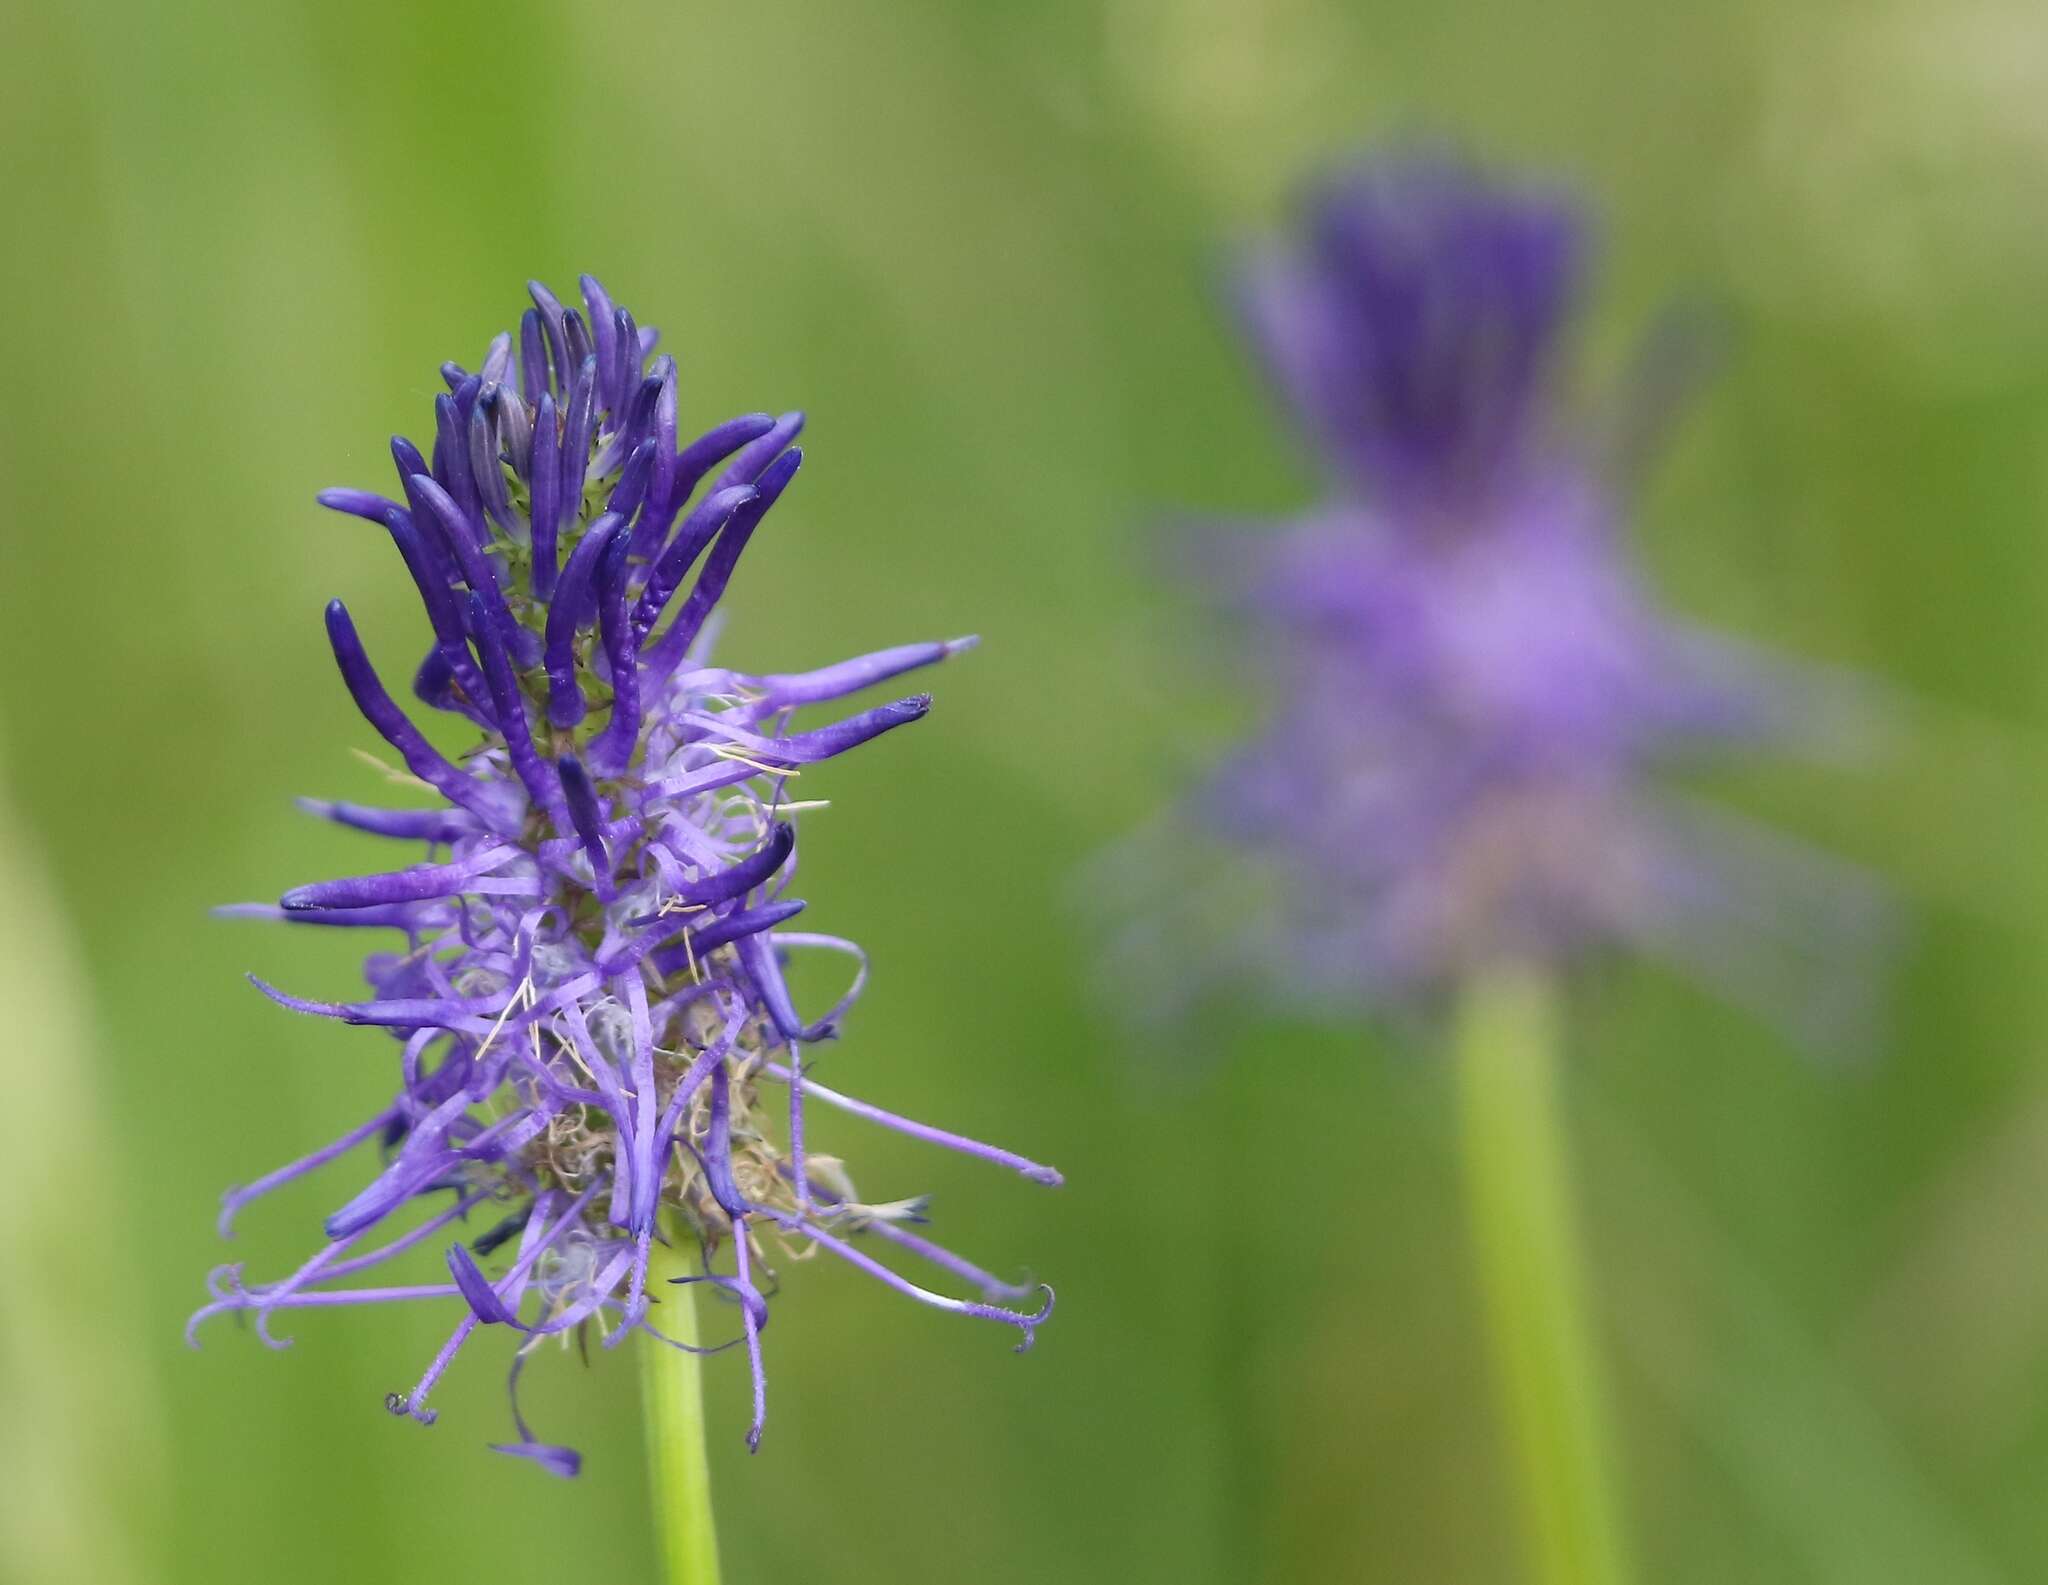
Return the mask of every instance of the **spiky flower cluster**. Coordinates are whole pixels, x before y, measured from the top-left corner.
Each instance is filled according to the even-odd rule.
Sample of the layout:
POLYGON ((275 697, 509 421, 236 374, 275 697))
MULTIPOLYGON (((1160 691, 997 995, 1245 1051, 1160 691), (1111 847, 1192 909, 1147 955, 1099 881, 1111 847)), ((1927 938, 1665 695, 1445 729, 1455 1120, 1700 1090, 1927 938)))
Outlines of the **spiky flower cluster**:
POLYGON ((516 1333, 512 1453, 574 1475, 579 1455, 531 1435, 515 1401, 520 1365, 543 1338, 599 1331, 609 1346, 638 1331, 668 1345, 647 1275, 655 1241, 695 1243, 703 1282, 731 1297, 753 1372, 755 1445, 766 1408, 760 1343, 771 1254, 824 1249, 923 1304, 1016 1327, 1024 1349, 1052 1306, 1051 1290, 1012 1286, 917 1233, 924 1201, 863 1202, 839 1161, 805 1149, 806 1102, 815 1101, 1056 1185, 1052 1168, 851 1099, 807 1078, 805 1048, 832 1035, 866 979, 866 960, 850 940, 782 928, 804 905, 787 894, 797 846, 787 783, 804 769, 926 714, 924 694, 795 732, 792 713, 957 654, 971 639, 900 646, 808 673, 746 675, 708 663, 711 615, 748 540, 799 469, 801 414, 741 416, 679 446, 676 366, 590 276, 581 313, 534 283, 518 341, 501 334, 475 374, 445 364, 430 460, 402 437, 391 442, 405 504, 355 489, 324 492, 321 503, 386 529, 419 591, 433 639, 413 684, 420 700, 473 721, 483 738, 459 765, 442 756, 391 699, 338 599, 327 608, 327 632, 344 681, 363 714, 444 807, 399 810, 307 801, 309 812, 377 836, 428 846, 425 864, 293 888, 275 905, 236 905, 228 914, 397 932, 405 946, 367 958, 368 1000, 313 1002, 255 982, 285 1008, 390 1031, 403 1055, 391 1104, 329 1145, 225 1196, 222 1233, 241 1206, 366 1144, 382 1151, 382 1170, 325 1221, 326 1244, 289 1277, 255 1286, 226 1266, 192 1325, 219 1311, 250 1311, 266 1343, 275 1311, 402 1301, 452 1301, 465 1312, 416 1385, 386 1405, 425 1424, 435 1383, 480 1327, 516 1333), (849 990, 821 1019, 802 1019, 784 980, 785 955, 812 950, 846 955, 855 965, 849 990), (458 1226, 444 1283, 354 1287, 347 1282, 458 1226), (977 1301, 930 1292, 878 1259, 875 1249, 926 1261, 981 1292, 977 1301), (1036 1309, 1003 1307, 1038 1291, 1036 1309))
POLYGON ((1205 825, 1268 860, 1279 877, 1266 930, 1243 886, 1223 909, 1235 961, 1262 954, 1254 977, 1321 999, 1408 1000, 1501 957, 1550 962, 1616 939, 1662 951, 1754 1000, 1814 1004, 1811 965, 1849 930, 1867 936, 1876 901, 1859 879, 1761 833, 1687 811, 1650 773, 1700 750, 1805 733, 1825 689, 1669 617, 1638 578, 1622 533, 1626 493, 1609 457, 1560 418, 1558 353, 1583 277, 1586 230, 1580 208, 1561 192, 1493 182, 1453 155, 1405 151, 1345 169, 1311 190, 1297 232, 1249 261, 1240 297, 1256 349, 1330 480, 1320 504, 1271 533, 1211 532, 1208 569, 1260 643, 1274 705, 1255 737, 1220 769, 1198 806, 1205 825))

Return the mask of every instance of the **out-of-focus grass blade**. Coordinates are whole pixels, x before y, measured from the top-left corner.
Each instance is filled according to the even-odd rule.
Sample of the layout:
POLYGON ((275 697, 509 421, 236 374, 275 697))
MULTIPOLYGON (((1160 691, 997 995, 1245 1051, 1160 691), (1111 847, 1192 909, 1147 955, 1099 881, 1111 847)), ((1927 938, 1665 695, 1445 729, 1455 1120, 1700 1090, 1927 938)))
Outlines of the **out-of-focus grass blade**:
POLYGON ((6 1150, 8 1189, 0 1198, 0 1540, 7 1578, 17 1585, 139 1585, 156 1577, 146 1550, 161 1467, 155 1388, 132 1314, 130 1283, 138 1279, 123 1247, 136 1215, 103 1114, 98 1086, 105 1069, 93 1050, 90 995, 62 909, 6 798, 4 762, 0 767, 0 997, 9 1025, 0 1044, 0 1088, 9 1096, 13 1115, 6 1150))
POLYGON ((1911 1461, 1898 1436, 1828 1350, 1818 1344, 1623 1116, 1587 1095, 1583 1103, 1610 1228, 1626 1242, 1628 1254, 1609 1268, 1637 1273, 1617 1308, 1620 1344, 1632 1365, 1721 1461, 1731 1481, 1820 1585, 1991 1585, 2008 1579, 1911 1461), (1665 1302, 1683 1306, 1682 1318, 1647 1300, 1661 1285, 1665 1302), (1684 1339, 1707 1340, 1689 1352, 1684 1339))

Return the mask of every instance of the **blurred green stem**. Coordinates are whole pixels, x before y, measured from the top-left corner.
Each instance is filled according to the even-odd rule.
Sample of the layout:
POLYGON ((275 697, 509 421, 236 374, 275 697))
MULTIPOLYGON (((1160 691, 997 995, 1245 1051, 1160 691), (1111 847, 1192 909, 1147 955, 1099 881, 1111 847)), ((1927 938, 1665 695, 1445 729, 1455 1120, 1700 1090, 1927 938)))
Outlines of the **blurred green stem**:
MULTIPOLYGON (((640 1341, 652 1505, 666 1585, 717 1585, 720 1576, 706 1445, 700 1357, 644 1336, 640 1341)), ((682 1252, 693 1245, 680 1231, 673 1245, 655 1244, 649 1266, 648 1285, 660 1295, 662 1328, 677 1341, 695 1347, 699 1341, 694 1285, 666 1286, 668 1278, 694 1274, 682 1252)))
POLYGON ((1604 1404, 1558 1093, 1560 1017, 1554 987, 1544 975, 1526 968, 1502 964, 1470 977, 1462 993, 1456 1032, 1461 1149, 1476 1268, 1503 1422, 1511 1442, 1533 1578, 1547 1585, 1620 1585, 1629 1575, 1606 1441, 1604 1404))

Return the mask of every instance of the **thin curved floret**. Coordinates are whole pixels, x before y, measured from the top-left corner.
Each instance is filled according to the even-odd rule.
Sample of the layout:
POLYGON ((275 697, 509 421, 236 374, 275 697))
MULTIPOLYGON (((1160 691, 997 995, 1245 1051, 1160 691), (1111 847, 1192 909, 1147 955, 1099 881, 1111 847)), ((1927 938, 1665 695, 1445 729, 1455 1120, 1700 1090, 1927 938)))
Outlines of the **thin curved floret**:
POLYGON ((586 276, 581 311, 536 284, 518 335, 498 338, 477 374, 446 364, 429 459, 403 438, 391 443, 403 503, 356 489, 323 492, 322 504, 386 529, 421 595, 430 646, 415 679, 419 699, 481 726, 479 746, 454 761, 437 750, 388 693, 341 602, 327 608, 328 639, 363 716, 447 807, 414 811, 304 800, 308 812, 367 834, 424 846, 421 863, 293 887, 275 904, 232 904, 224 915, 396 931, 403 948, 366 959, 367 999, 316 1000, 255 984, 292 1011, 387 1029, 399 1044, 399 1084, 388 1107, 331 1143, 225 1196, 221 1232, 247 1203, 375 1144, 382 1166, 325 1220, 326 1244, 290 1276, 253 1286, 223 1267, 193 1325, 218 1312, 251 1312, 264 1342, 279 1311, 438 1300, 461 1312, 453 1333, 415 1386, 386 1398, 391 1411, 431 1424, 433 1387, 480 1327, 518 1334, 509 1377, 517 1439, 496 1449, 573 1476, 581 1458, 534 1436, 516 1405, 520 1370, 541 1339, 595 1327, 608 1347, 639 1331, 670 1347, 647 1276, 655 1242, 693 1242, 705 1282, 734 1298, 754 1381, 753 1445, 765 1414, 762 1276, 776 1251, 829 1250, 920 1302, 1018 1328, 1026 1345, 1052 1305, 1010 1308, 1031 1294, 897 1223, 922 1217, 922 1200, 863 1203, 838 1159, 806 1151, 805 1096, 1057 1184, 1053 1169, 808 1084, 809 1047, 834 1033, 866 981, 866 958, 842 938, 779 930, 804 904, 788 894, 799 843, 790 778, 927 713, 927 694, 794 731, 792 714, 959 653, 972 639, 902 646, 812 672, 752 676, 709 665, 704 634, 748 542, 799 469, 802 414, 741 416, 679 445, 675 364, 586 276), (783 978, 786 955, 811 948, 853 957, 853 984, 821 1019, 804 1021, 783 978), (858 1246, 870 1240, 932 1264, 980 1292, 974 1301, 913 1285, 858 1246), (439 1281, 349 1284, 455 1229, 439 1281))
POLYGON ((1680 757, 1814 733, 1829 688, 1672 619, 1639 579, 1620 531, 1626 491, 1560 417, 1558 356, 1589 251, 1580 207, 1558 190, 1495 183, 1451 155, 1406 152, 1344 169, 1311 190, 1293 233, 1249 259, 1239 297, 1252 341, 1330 481, 1318 506, 1261 534, 1222 524, 1199 539, 1200 564, 1256 643, 1270 713, 1199 795, 1194 817, 1252 861, 1202 900, 1177 880, 1128 939, 1126 988, 1184 1000, 1187 964, 1223 962, 1315 1002, 1400 1001, 1451 983, 1475 963, 1507 957, 1552 961, 1612 940, 1659 951, 1774 1010, 1814 1007, 1813 985, 1852 982, 1884 914, 1870 885, 1787 844, 1759 863, 1761 837, 1734 843, 1679 809, 1652 774, 1680 757), (1782 966, 1761 975, 1763 934, 1782 966))

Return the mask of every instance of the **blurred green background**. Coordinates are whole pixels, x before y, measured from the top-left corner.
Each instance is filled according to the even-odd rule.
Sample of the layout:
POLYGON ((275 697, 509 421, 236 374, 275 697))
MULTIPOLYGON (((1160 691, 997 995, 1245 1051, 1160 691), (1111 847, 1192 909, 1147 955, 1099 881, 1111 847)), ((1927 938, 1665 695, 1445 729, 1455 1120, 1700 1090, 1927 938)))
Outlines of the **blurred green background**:
POLYGON ((1826 1066, 1671 976, 1617 964, 1579 996, 1570 1098, 1644 1579, 1668 1582, 2030 1581, 2048 1555, 2048 1084, 2040 1032, 2048 951, 2048 559, 2048 33, 2025 0, 1540 8, 1177 0, 1001 6, 108 3, 7 7, 0 81, 8 318, 0 343, 0 737, 8 1180, 0 1214, 0 1577, 40 1581, 648 1580, 652 1574, 630 1358, 563 1356, 531 1374, 530 1416, 588 1458, 566 1484, 482 1450, 504 1432, 501 1362, 479 1348, 448 1381, 432 1432, 383 1414, 446 1331, 441 1313, 304 1315, 283 1355, 220 1323, 195 1354, 178 1337, 215 1261, 289 1270, 348 1173, 275 1197, 218 1244, 216 1196, 352 1124, 391 1083, 389 1042, 288 1017, 241 983, 246 968, 317 995, 355 986, 350 944, 206 919, 207 906, 358 867, 369 849, 293 814, 291 795, 377 796, 317 615, 340 592, 395 677, 420 621, 383 537, 314 508, 317 487, 385 482, 385 436, 423 430, 442 357, 472 362, 523 307, 522 282, 595 270, 680 359, 687 425, 758 407, 810 409, 809 466, 736 580, 724 653, 752 668, 797 668, 888 643, 978 629, 983 651, 936 674, 933 718, 824 772, 804 857, 812 919, 871 948, 877 975, 827 1080, 1059 1163, 1056 1193, 835 1120, 818 1126, 877 1196, 933 1190, 942 1234, 979 1259, 1055 1281, 1061 1308, 1031 1357, 823 1263, 788 1270, 771 1333, 769 1438, 746 1457, 741 1361, 711 1369, 715 1471, 730 1581, 1513 1581, 1517 1540, 1472 1313, 1442 1064, 1363 1032, 1241 1022, 1201 1072, 1140 1043, 1090 994, 1102 848, 1158 809, 1247 707, 1176 646, 1225 645, 1162 579, 1142 526, 1163 507, 1284 508, 1309 484, 1215 307, 1220 244, 1269 218, 1304 159, 1410 127, 1582 181, 1605 211, 1607 247, 1584 360, 1596 379, 1671 290, 1727 310, 1728 368, 1687 423, 1645 503, 1644 553, 1672 602, 1707 621, 1880 678, 1906 730, 1872 766, 1720 778, 1720 794, 1885 870, 1915 911, 1881 1050, 1826 1066))

